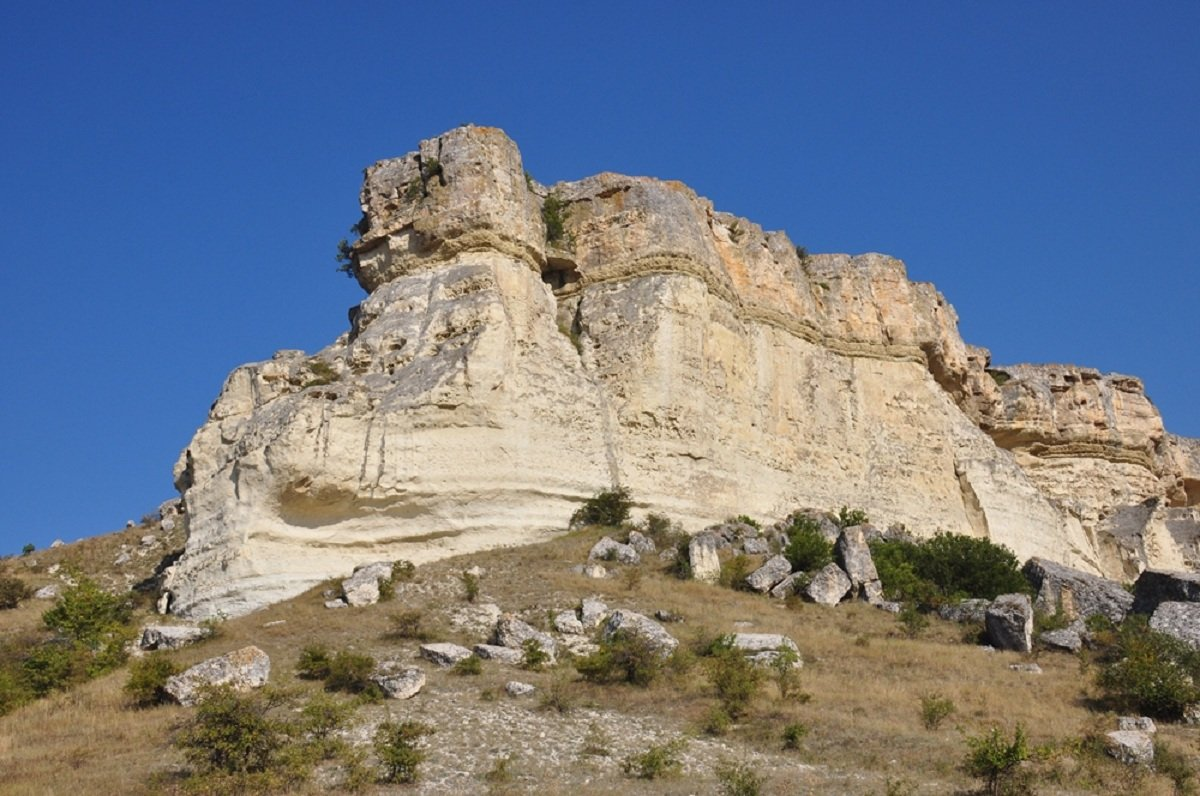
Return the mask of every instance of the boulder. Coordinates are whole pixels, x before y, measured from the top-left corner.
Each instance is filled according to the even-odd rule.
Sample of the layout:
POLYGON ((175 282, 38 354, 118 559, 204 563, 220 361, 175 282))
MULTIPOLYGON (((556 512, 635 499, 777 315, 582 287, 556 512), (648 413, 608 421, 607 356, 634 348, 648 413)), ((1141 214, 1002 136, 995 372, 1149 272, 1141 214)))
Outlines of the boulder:
POLYGON ((762 593, 766 593, 774 586, 791 574, 791 565, 787 558, 782 555, 776 555, 768 560, 745 579, 746 584, 753 590, 762 593))
POLYGON ((34 599, 47 600, 53 600, 58 598, 58 586, 53 584, 50 585, 44 586, 36 590, 33 595, 34 599))
POLYGON ((988 608, 985 614, 986 634, 991 645, 998 649, 1028 652, 1032 651, 1033 609, 1028 596, 1023 594, 1007 594, 998 596, 988 608))
POLYGON ((467 631, 474 634, 490 634, 503 613, 496 603, 475 603, 466 605, 456 609, 450 618, 451 625, 458 629, 467 631))
POLYGON ((350 577, 342 581, 342 590, 345 601, 348 605, 358 607, 374 604, 380 600, 380 582, 391 579, 393 575, 393 563, 381 561, 357 566, 350 577))
POLYGON ((457 644, 441 642, 443 643, 429 643, 420 645, 419 652, 421 657, 441 667, 450 667, 469 657, 473 654, 471 650, 457 644))
POLYGON ((608 570, 602 565, 595 562, 590 562, 582 565, 578 565, 573 568, 575 572, 587 578, 594 579, 604 579, 608 577, 608 570))
POLYGON ((381 664, 372 675, 370 679, 381 689, 386 697, 392 699, 409 699, 419 693, 426 683, 426 675, 419 667, 405 666, 395 661, 388 661, 381 664))
POLYGON ((1167 601, 1158 604, 1149 621, 1151 629, 1170 635, 1185 642, 1194 649, 1200 650, 1200 603, 1167 601))
POLYGON ((224 655, 208 659, 191 667, 183 672, 167 679, 163 689, 183 706, 193 706, 201 699, 205 686, 228 685, 238 691, 245 691, 265 685, 270 674, 270 660, 266 653, 254 646, 248 646, 224 655))
POLYGON ((1070 628, 1064 628, 1042 632, 1038 637, 1038 641, 1047 648, 1076 653, 1082 648, 1082 636, 1078 631, 1070 628))
POLYGON ((1009 669, 1016 672, 1030 674, 1035 674, 1039 675, 1043 673, 1042 668, 1036 663, 1029 662, 1027 663, 1017 663, 1009 665, 1009 669))
POLYGON ((962 623, 980 623, 984 622, 987 610, 990 604, 990 600, 978 598, 971 598, 952 604, 938 606, 937 613, 942 620, 962 623))
POLYGON ((633 546, 615 541, 612 537, 605 536, 596 543, 591 549, 588 556, 588 561, 615 561, 621 563, 633 565, 640 563, 640 556, 638 552, 633 546))
POLYGON ((647 641, 660 656, 665 657, 674 651, 679 642, 656 621, 636 612, 618 609, 610 614, 601 631, 601 638, 609 641, 621 633, 637 636, 647 641))
POLYGON ((866 583, 879 583, 879 577, 862 526, 854 526, 843 529, 839 535, 834 549, 835 559, 851 580, 851 591, 857 597, 866 583))
POLYGON ((1135 583, 1131 611, 1140 614, 1153 614, 1158 605, 1164 602, 1200 602, 1200 572, 1176 572, 1148 569, 1141 573, 1135 583))
POLYGON ((1118 730, 1123 731, 1139 731, 1151 734, 1155 734, 1157 730, 1156 724, 1152 718, 1144 716, 1122 716, 1118 718, 1118 730))
POLYGON ((584 626, 574 611, 562 611, 557 614, 553 621, 554 628, 557 632, 565 634, 582 635, 585 631, 584 626))
POLYGON ((783 651, 787 650, 795 654, 794 668, 800 668, 802 664, 799 650, 795 642, 786 636, 780 634, 760 633, 735 633, 732 637, 733 647, 744 653, 746 657, 757 665, 769 665, 774 662, 783 651))
POLYGON ((704 532, 692 537, 688 545, 688 558, 693 579, 709 583, 717 583, 720 578, 721 564, 718 552, 718 538, 715 534, 704 532))
POLYGON ((590 597, 582 599, 579 614, 580 621, 585 630, 594 630, 601 624, 608 612, 608 607, 604 602, 594 597, 590 597))
POLYGON ((515 649, 522 649, 526 641, 535 640, 541 649, 549 655, 551 664, 555 659, 557 650, 555 641, 550 635, 534 628, 529 624, 510 614, 505 614, 497 621, 493 634, 493 641, 498 645, 515 649))
POLYGON ((1097 614, 1106 616, 1115 624, 1119 624, 1131 608, 1134 598, 1120 583, 1091 574, 1043 558, 1033 557, 1023 566, 1022 572, 1033 586, 1037 593, 1034 605, 1037 610, 1049 616, 1061 610, 1069 620, 1084 619, 1097 614))
POLYGON ((658 551, 655 542, 651 539, 637 530, 630 531, 627 543, 629 547, 633 548, 639 555, 653 555, 658 551))
POLYGON ((210 631, 206 628, 192 625, 150 625, 143 628, 138 645, 141 650, 155 650, 178 649, 198 641, 210 635, 210 631))
POLYGON ((481 659, 492 660, 511 665, 518 665, 524 662, 524 654, 522 650, 497 645, 485 644, 478 644, 473 647, 474 654, 481 659))
POLYGON ((536 690, 534 685, 518 681, 511 681, 505 684, 505 691, 509 696, 514 698, 526 696, 533 694, 536 690))
POLYGON ((804 590, 804 594, 814 602, 822 605, 831 606, 837 605, 851 589, 851 580, 837 564, 830 563, 814 575, 804 590))
POLYGON ((784 599, 793 595, 796 591, 796 587, 797 575, 794 573, 789 575, 774 586, 768 592, 771 597, 778 599, 784 599))
POLYGON ((349 604, 341 598, 332 599, 326 600, 323 604, 326 609, 340 609, 349 607, 349 604))
POLYGON ((743 552, 747 555, 765 555, 769 554, 771 550, 769 542, 764 538, 748 538, 743 541, 742 546, 743 552))
POLYGON ((1124 764, 1152 766, 1154 758, 1154 749, 1153 740, 1150 734, 1139 730, 1117 730, 1106 734, 1106 750, 1108 754, 1124 764))

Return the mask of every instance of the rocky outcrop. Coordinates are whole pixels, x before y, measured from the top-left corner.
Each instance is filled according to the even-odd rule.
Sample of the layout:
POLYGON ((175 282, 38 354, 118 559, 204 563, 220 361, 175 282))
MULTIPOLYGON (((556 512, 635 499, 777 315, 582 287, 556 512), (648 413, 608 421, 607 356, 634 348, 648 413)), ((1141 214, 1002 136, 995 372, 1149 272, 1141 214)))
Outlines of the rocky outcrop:
POLYGON ((348 331, 315 356, 292 350, 234 370, 175 470, 189 531, 186 551, 167 578, 175 612, 194 617, 243 613, 380 558, 422 560, 537 539, 563 528, 579 502, 612 483, 628 487, 640 505, 694 530, 742 513, 779 518, 798 506, 855 506, 886 525, 900 523, 919 536, 943 529, 990 537, 1025 558, 1035 555, 1108 575, 1160 561, 1178 564, 1169 511, 1184 510, 1199 491, 1194 449, 1168 435, 1135 379, 1007 368, 1007 382, 988 373, 988 353, 960 340, 955 312, 931 285, 909 282, 902 262, 880 254, 802 256, 787 236, 720 211, 680 183, 606 173, 549 188, 556 200, 544 217, 546 190, 526 178, 517 147, 498 129, 466 126, 422 142, 416 152, 369 167, 361 195, 361 238, 353 244, 353 272, 369 295, 352 312, 348 331), (1130 546, 1108 542, 1101 525, 1131 501, 1160 500, 1163 513, 1130 546))

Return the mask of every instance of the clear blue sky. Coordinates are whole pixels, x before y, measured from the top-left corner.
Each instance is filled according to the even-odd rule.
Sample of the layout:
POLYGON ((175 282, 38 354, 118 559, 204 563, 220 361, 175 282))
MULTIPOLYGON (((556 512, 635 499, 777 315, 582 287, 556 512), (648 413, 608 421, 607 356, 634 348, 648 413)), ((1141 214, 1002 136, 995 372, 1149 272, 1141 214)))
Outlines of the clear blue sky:
POLYGON ((3 366, 0 394, 0 552, 113 530, 172 496, 171 467, 233 367, 283 348, 318 349, 338 335, 361 291, 335 271, 334 246, 356 219, 361 168, 465 121, 501 126, 520 144, 529 170, 545 183, 607 170, 683 180, 724 209, 787 232, 812 251, 886 252, 906 260, 912 279, 934 281, 959 311, 964 338, 992 349, 995 362, 1072 362, 1141 376, 1172 431, 1200 437, 1198 339, 1200 211, 1200 3, 1004 2, 703 3, 682 3, 186 3, 5 3, 0 15, 0 188, 3 366))

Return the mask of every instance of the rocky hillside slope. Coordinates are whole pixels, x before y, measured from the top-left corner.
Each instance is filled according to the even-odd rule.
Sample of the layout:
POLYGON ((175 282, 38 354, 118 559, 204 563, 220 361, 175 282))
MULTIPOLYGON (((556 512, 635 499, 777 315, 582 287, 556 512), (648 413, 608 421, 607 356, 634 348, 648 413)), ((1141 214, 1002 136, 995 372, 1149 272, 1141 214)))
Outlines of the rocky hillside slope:
POLYGON ((989 537, 1026 558, 1035 555, 1125 580, 1147 565, 1180 569, 1199 557, 1200 456, 1196 441, 1169 436, 1137 379, 1068 366, 991 367, 988 352, 961 341, 954 310, 931 285, 909 282, 902 262, 883 255, 808 255, 785 236, 723 212, 680 183, 608 174, 543 188, 524 172, 518 147, 499 129, 465 126, 420 143, 417 151, 367 168, 350 270, 370 295, 350 313, 349 331, 312 357, 295 350, 234 370, 175 470, 188 517, 188 549, 168 577, 173 611, 186 615, 240 614, 293 595, 360 562, 401 557, 418 562, 489 547, 533 541, 563 528, 578 502, 613 483, 629 487, 641 507, 673 518, 692 530, 741 512, 776 518, 799 506, 863 508, 882 525, 897 524, 922 537, 943 530, 989 537))

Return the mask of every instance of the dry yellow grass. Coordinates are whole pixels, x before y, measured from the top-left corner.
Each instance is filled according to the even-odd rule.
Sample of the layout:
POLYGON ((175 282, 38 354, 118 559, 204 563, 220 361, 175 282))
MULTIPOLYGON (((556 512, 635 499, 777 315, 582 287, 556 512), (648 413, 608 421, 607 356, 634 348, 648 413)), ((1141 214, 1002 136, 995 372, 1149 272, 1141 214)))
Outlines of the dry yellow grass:
MULTIPOLYGON (((421 566, 412 581, 398 584, 394 601, 362 609, 325 610, 320 588, 293 600, 223 624, 217 638, 174 654, 185 665, 253 642, 271 655, 274 684, 313 690, 316 685, 295 680, 293 669, 301 648, 315 642, 385 658, 412 656, 418 643, 389 637, 393 613, 419 609, 436 639, 470 645, 484 639, 450 624, 452 612, 465 606, 459 572, 476 563, 486 568, 478 602, 490 601, 544 627, 553 612, 575 606, 583 596, 598 595, 610 605, 650 613, 664 608, 685 618, 668 629, 683 640, 739 630, 782 633, 796 640, 804 659, 800 687, 811 699, 782 701, 772 683, 765 685, 749 713, 719 742, 737 754, 750 755, 767 778, 766 793, 885 793, 889 785, 921 794, 966 792, 975 784, 958 769, 965 752, 964 736, 1023 724, 1032 744, 1058 750, 1034 766, 1040 793, 1172 793, 1167 778, 1069 751, 1069 744, 1097 727, 1114 728, 1115 720, 1088 709, 1091 675, 1082 672, 1074 655, 1043 654, 1038 659, 1043 675, 1021 674, 1007 667, 1024 659, 1012 653, 990 653, 963 641, 961 627, 937 621, 917 640, 903 637, 895 617, 860 603, 829 608, 784 602, 669 577, 649 561, 640 579, 587 580, 569 571, 585 557, 597 533, 580 531, 537 546, 479 553, 421 566), (936 692, 952 700, 957 708, 938 730, 926 730, 920 719, 920 697, 936 692), (796 721, 810 728, 798 751, 782 751, 781 730, 796 721)), ((0 718, 0 792, 18 794, 143 793, 153 773, 180 768, 183 759, 169 744, 171 728, 191 713, 183 708, 129 710, 120 691, 127 675, 122 671, 0 718)), ((434 723, 450 707, 464 715, 485 716, 492 707, 478 699, 481 692, 501 693, 506 679, 523 679, 545 689, 562 678, 573 702, 601 715, 617 711, 633 722, 655 722, 677 733, 696 733, 716 700, 700 665, 645 688, 585 684, 567 666, 556 671, 526 672, 488 663, 479 677, 460 677, 427 666, 429 686, 412 702, 363 708, 359 718, 377 720, 386 713, 421 716, 434 723)), ((536 766, 536 754, 498 728, 445 726, 436 738, 439 744, 477 744, 464 752, 481 778, 503 754, 516 754, 509 792, 636 793, 716 793, 712 774, 684 780, 647 782, 624 779, 598 763, 581 758, 568 767, 536 766)), ((1160 728, 1160 736, 1189 755, 1196 750, 1197 729, 1172 726, 1160 728)), ((29 609, 0 614, 0 625, 25 624, 29 609)), ((559 717, 543 713, 534 717, 552 727, 559 717)))

